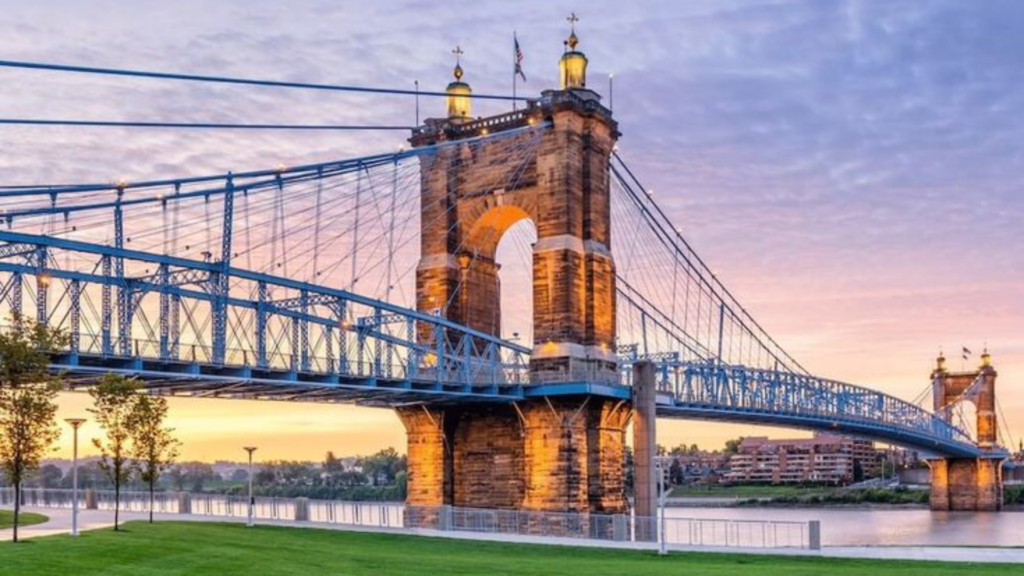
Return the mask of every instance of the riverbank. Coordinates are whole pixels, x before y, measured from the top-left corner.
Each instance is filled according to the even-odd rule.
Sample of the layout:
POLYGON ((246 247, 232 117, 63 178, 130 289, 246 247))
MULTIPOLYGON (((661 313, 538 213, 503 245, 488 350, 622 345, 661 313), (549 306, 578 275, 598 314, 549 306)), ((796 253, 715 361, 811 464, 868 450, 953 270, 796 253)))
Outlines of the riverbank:
MULTIPOLYGON (((674 488, 666 504, 671 507, 703 508, 710 507, 815 508, 866 509, 929 509, 929 491, 927 487, 863 488, 812 487, 790 486, 740 485, 742 486, 682 487, 674 488)), ((1005 487, 1004 500, 1004 511, 1024 511, 1024 486, 1015 485, 1005 487)))
MULTIPOLYGON (((882 510, 929 510, 928 504, 893 504, 866 502, 856 503, 812 503, 804 501, 777 501, 769 498, 763 499, 698 498, 671 498, 666 501, 666 507, 677 509, 694 508, 744 508, 789 509, 882 510)), ((1024 510, 1024 507, 1014 506, 1008 506, 1004 510, 1024 510)))
POLYGON ((441 538, 391 533, 378 533, 262 525, 251 529, 237 523, 160 521, 153 525, 130 521, 119 534, 107 529, 88 531, 78 538, 59 536, 42 537, 24 545, 0 544, 0 575, 28 576, 73 573, 83 576, 106 574, 112 570, 135 576, 207 573, 228 576, 250 574, 255 566, 262 576, 332 573, 381 576, 404 574, 498 575, 521 576, 557 574, 566 576, 659 575, 678 571, 697 576, 728 574, 735 576, 809 576, 827 572, 834 576, 903 576, 916 573, 937 576, 1005 574, 1013 562, 1024 562, 1024 551, 988 549, 865 549, 827 550, 817 554, 806 551, 780 551, 773 555, 736 550, 723 554, 676 551, 663 558, 652 550, 584 547, 575 542, 557 546, 463 539, 487 535, 441 538), (953 562, 920 562, 896 559, 906 556, 947 560, 997 560, 1007 564, 969 564, 953 562), (863 559, 872 554, 881 555, 885 561, 863 559))

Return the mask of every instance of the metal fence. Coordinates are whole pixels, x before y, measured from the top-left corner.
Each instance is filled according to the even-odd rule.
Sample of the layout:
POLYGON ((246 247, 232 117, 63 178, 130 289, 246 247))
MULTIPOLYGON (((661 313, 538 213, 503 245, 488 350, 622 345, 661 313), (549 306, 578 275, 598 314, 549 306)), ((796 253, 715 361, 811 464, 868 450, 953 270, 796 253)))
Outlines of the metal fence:
POLYGON ((665 518, 665 537, 667 543, 689 546, 706 546, 756 548, 809 548, 820 549, 820 528, 817 522, 705 519, 696 518, 665 518))
MULTIPOLYGON (((355 502, 296 498, 254 497, 253 511, 255 519, 306 522, 314 524, 358 526, 372 528, 414 528, 443 531, 569 538, 625 542, 657 542, 662 531, 667 544, 694 547, 774 548, 820 549, 820 526, 818 522, 684 518, 667 517, 660 531, 656 518, 627 515, 580 514, 519 510, 469 508, 446 506, 407 506, 397 503, 355 502)), ((153 499, 153 512, 160 514, 188 514, 212 517, 243 518, 248 516, 248 498, 243 496, 178 492, 158 492, 153 499)), ((53 508, 71 508, 72 490, 27 488, 22 491, 22 505, 53 508)), ((79 492, 81 509, 110 510, 114 508, 114 491, 83 490, 79 492)), ((120 494, 120 510, 131 512, 148 512, 151 504, 149 492, 127 491, 120 494)), ((0 488, 0 506, 13 506, 14 497, 13 488, 0 488)))

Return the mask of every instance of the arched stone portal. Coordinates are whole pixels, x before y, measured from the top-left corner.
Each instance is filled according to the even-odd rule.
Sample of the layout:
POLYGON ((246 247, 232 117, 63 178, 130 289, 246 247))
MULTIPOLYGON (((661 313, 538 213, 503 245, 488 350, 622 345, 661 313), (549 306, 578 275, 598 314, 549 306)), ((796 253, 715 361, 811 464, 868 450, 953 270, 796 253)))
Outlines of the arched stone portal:
POLYGON ((417 303, 419 310, 438 313, 454 321, 491 334, 500 335, 500 287, 495 252, 502 235, 517 222, 528 217, 535 225, 538 239, 533 248, 534 349, 530 359, 533 378, 545 381, 573 380, 606 381, 615 379, 615 268, 610 249, 609 157, 618 134, 617 125, 592 92, 548 91, 524 111, 473 122, 431 121, 410 140, 417 146, 464 139, 465 145, 444 148, 421 159, 421 258, 417 271, 417 303), (538 128, 481 140, 476 137, 532 125, 538 128))

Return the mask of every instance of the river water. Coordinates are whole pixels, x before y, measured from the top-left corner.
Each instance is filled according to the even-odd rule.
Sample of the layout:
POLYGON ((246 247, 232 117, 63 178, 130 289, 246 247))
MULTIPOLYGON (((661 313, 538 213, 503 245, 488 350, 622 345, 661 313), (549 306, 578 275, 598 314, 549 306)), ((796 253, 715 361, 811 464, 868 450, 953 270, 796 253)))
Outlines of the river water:
MULTIPOLYGON (((766 539, 776 542, 802 542, 807 521, 820 520, 823 546, 1009 546, 1024 547, 1024 511, 1008 511, 999 513, 933 512, 926 509, 782 508, 704 507, 672 506, 666 509, 667 518, 683 519, 753 521, 782 523, 771 527, 755 525, 745 526, 733 535, 753 546, 766 539), (802 523, 795 528, 785 522, 802 523)), ((309 501, 309 521, 316 522, 397 527, 402 526, 404 506, 400 503, 360 503, 333 501, 309 501)), ((247 515, 247 499, 241 496, 203 495, 193 494, 190 499, 191 514, 241 518, 247 515)), ((721 530, 723 523, 711 522, 697 523, 669 522, 666 534, 670 542, 716 544, 728 538, 721 530), (699 523, 699 530, 691 531, 699 523)), ((256 517, 262 519, 291 520, 295 514, 295 501, 290 499, 257 497, 255 511, 256 517)), ((71 505, 71 491, 27 489, 23 494, 27 506, 67 508, 71 505)), ((121 495, 121 509, 128 511, 148 510, 149 494, 128 492, 121 495)), ((160 493, 155 502, 157 512, 163 514, 179 514, 180 499, 178 493, 160 493)), ((114 494, 100 490, 96 495, 98 509, 111 509, 114 494)), ((0 506, 9 507, 13 499, 13 490, 0 488, 0 506)))
POLYGON ((950 546, 1024 546, 1024 512, 1012 511, 997 513, 950 512, 933 512, 923 509, 861 509, 827 508, 700 508, 673 507, 667 509, 666 516, 670 518, 724 519, 739 520, 794 521, 804 522, 816 519, 821 522, 823 546, 902 546, 915 545, 950 546))

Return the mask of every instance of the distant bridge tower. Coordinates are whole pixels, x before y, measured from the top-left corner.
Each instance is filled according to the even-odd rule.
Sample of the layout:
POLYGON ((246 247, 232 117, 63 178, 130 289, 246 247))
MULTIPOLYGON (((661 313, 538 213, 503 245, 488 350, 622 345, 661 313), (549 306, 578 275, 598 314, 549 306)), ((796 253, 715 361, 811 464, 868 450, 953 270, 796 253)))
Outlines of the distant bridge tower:
MULTIPOLYGON (((1002 508, 1003 498, 1002 466, 1004 457, 983 458, 949 458, 932 459, 928 461, 931 472, 931 495, 930 502, 932 510, 997 511, 1002 508)), ((996 448, 998 441, 998 432, 995 397, 995 383, 997 374, 991 363, 991 357, 986 349, 981 358, 981 365, 977 370, 965 372, 951 372, 946 369, 946 360, 941 354, 932 373, 934 412, 948 421, 952 421, 953 411, 958 404, 967 401, 972 402, 976 408, 976 435, 979 446, 983 448, 996 448)))
MULTIPOLYGON (((527 217, 536 225, 538 241, 533 245, 534 347, 529 371, 533 382, 579 382, 582 390, 578 397, 539 398, 512 405, 463 404, 449 407, 410 407, 397 410, 407 430, 410 473, 408 503, 412 512, 440 505, 581 512, 626 513, 623 472, 625 431, 632 411, 628 403, 587 395, 587 384, 616 381, 615 320, 615 268, 610 249, 610 155, 619 133, 610 111, 600 104, 600 96, 586 87, 586 57, 575 49, 578 41, 573 31, 561 62, 562 90, 547 90, 518 111, 476 120, 470 117, 470 88, 458 63, 448 90, 448 118, 428 120, 412 134, 411 143, 417 147, 443 142, 468 141, 421 157, 421 259, 417 269, 417 308, 490 334, 501 334, 499 267, 494 258, 503 233, 527 217), (477 140, 481 136, 514 131, 501 137, 477 140)), ((428 512, 412 522, 428 525, 437 519, 428 512)), ((419 333, 422 343, 436 336, 419 333)))

